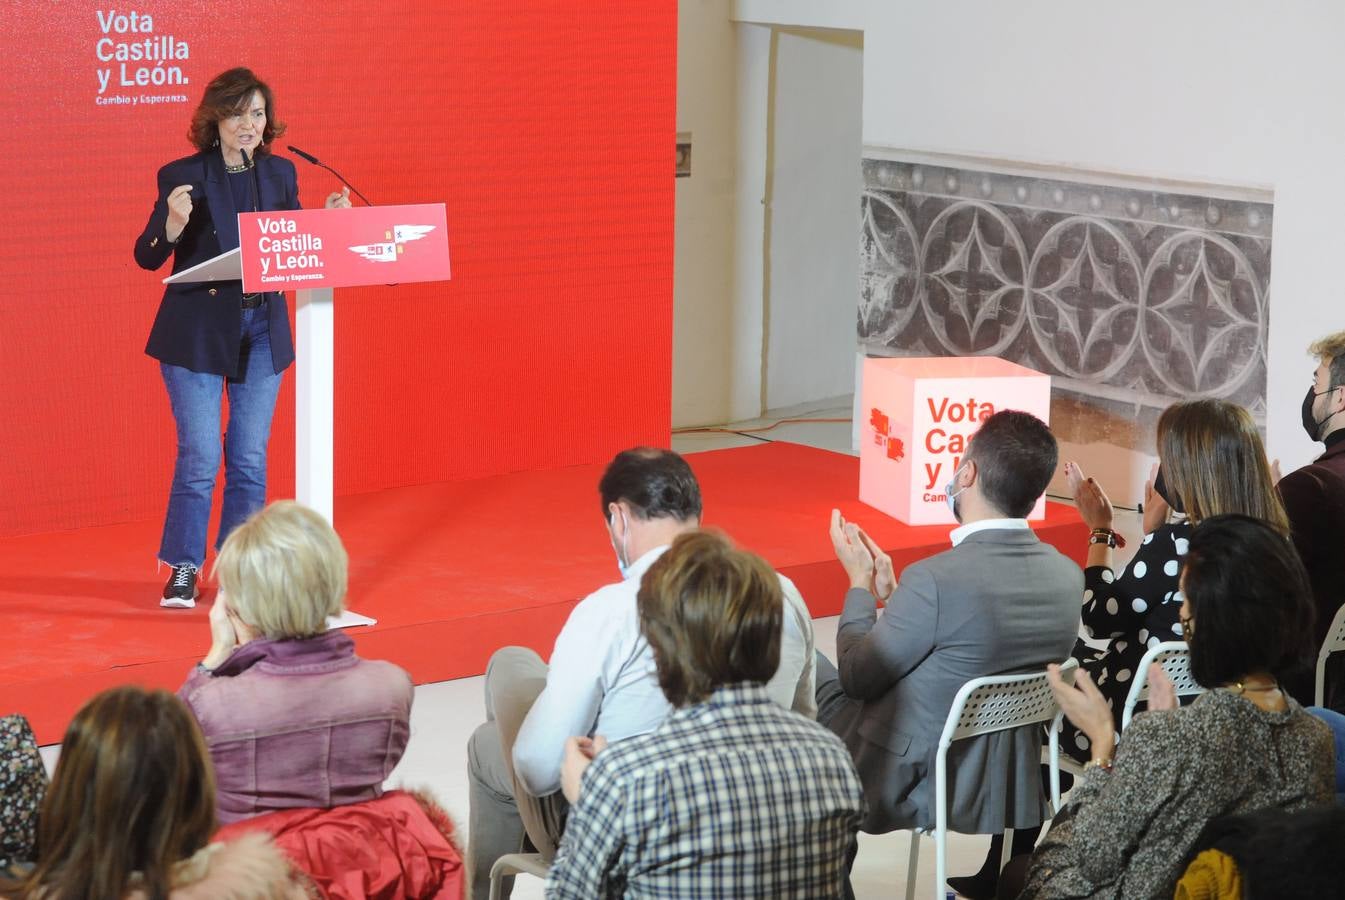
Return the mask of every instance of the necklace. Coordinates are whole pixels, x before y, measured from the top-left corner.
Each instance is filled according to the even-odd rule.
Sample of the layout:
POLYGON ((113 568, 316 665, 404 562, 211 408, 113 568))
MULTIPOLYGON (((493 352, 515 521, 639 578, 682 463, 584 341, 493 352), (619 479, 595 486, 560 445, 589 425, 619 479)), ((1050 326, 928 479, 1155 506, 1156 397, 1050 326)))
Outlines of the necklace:
POLYGON ((253 167, 253 163, 250 159, 248 162, 235 165, 225 163, 224 167, 227 174, 238 174, 247 171, 253 167))
POLYGON ((1242 695, 1248 692, 1269 692, 1278 690, 1279 686, 1277 681, 1273 681, 1268 684, 1247 684, 1242 681, 1238 681, 1228 685, 1224 685, 1227 689, 1239 695, 1242 695))

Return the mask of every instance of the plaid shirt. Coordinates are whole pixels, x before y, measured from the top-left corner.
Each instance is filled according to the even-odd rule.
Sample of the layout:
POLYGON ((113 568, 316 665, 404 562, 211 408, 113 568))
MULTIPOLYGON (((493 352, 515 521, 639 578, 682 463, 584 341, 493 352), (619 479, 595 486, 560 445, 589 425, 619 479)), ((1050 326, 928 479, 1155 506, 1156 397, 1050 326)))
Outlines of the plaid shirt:
POLYGON ((846 873, 846 853, 864 814, 863 790, 847 749, 835 735, 811 720, 772 704, 763 686, 747 683, 720 688, 704 703, 675 711, 656 731, 614 744, 597 756, 582 777, 580 801, 572 810, 545 888, 547 898, 725 898, 840 897, 846 873))

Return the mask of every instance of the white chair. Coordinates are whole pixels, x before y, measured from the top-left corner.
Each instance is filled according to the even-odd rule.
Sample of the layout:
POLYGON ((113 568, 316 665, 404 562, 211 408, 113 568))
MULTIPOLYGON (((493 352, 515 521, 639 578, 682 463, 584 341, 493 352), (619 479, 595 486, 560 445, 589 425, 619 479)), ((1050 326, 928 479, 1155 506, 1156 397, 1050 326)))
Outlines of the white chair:
POLYGON ((1324 707, 1325 668, 1328 657, 1334 653, 1345 650, 1345 604, 1336 613, 1319 653, 1316 671, 1315 682, 1314 705, 1318 707, 1324 707))
MULTIPOLYGON (((1058 710, 1044 672, 978 678, 965 683, 955 697, 938 744, 935 773, 935 826, 933 832, 936 848, 935 897, 939 900, 945 898, 947 826, 947 752, 953 742, 981 735, 1053 722, 1058 710)), ((930 832, 925 828, 912 831, 907 873, 906 900, 914 900, 921 834, 930 832)), ((1058 796, 1058 736, 1053 729, 1048 740, 1052 767, 1053 796, 1058 796)), ((1005 828, 1002 864, 1007 863, 1012 843, 1012 828, 1005 828)), ((1071 659, 1062 663, 1062 674, 1070 681, 1077 663, 1071 659)))
POLYGON ((1138 703, 1147 700, 1149 695, 1148 674, 1151 664, 1158 663, 1163 669, 1176 690, 1176 697, 1192 696, 1203 693, 1205 689, 1196 682, 1190 671, 1189 648, 1185 641, 1161 642, 1148 649, 1142 658, 1132 679, 1131 687, 1126 699, 1122 717, 1122 732, 1128 727, 1138 703))
POLYGON ((1064 714, 1061 710, 1050 725, 1051 738, 1054 746, 1049 753, 1044 747, 1044 764, 1050 765, 1050 777, 1052 816, 1058 813, 1061 807, 1060 774, 1061 769, 1077 778, 1082 777, 1085 772, 1084 765, 1075 761, 1071 756, 1059 754, 1059 736, 1063 726, 1064 714))
POLYGON ((529 874, 545 880, 549 871, 549 866, 540 853, 507 854, 498 858, 491 868, 489 900, 499 900, 502 890, 502 879, 507 876, 522 873, 529 874))

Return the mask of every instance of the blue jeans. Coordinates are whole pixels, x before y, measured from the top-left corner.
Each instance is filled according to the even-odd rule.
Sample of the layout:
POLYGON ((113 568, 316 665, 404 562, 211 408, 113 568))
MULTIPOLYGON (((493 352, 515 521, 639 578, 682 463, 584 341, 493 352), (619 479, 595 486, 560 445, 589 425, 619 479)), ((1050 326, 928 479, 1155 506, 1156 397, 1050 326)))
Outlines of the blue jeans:
POLYGON ((203 565, 215 481, 223 454, 225 462, 225 484, 216 550, 234 528, 265 504, 268 443, 272 417, 282 376, 274 371, 269 336, 267 304, 242 311, 239 378, 231 378, 160 363, 176 424, 177 458, 158 559, 171 565, 203 565), (222 451, 220 431, 222 396, 227 388, 229 415, 222 451))

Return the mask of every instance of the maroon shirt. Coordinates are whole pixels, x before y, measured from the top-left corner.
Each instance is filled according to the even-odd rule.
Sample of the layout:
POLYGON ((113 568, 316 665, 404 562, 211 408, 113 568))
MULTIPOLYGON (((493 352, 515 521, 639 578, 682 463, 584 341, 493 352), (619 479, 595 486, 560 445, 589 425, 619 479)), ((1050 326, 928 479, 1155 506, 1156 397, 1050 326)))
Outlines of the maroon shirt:
POLYGON ((408 742, 413 686, 408 674, 391 662, 364 660, 355 655, 353 640, 336 630, 313 638, 292 640, 255 640, 239 648, 213 672, 195 668, 178 693, 196 715, 216 770, 218 819, 225 824, 274 810, 294 808, 328 808, 380 797, 383 782, 402 756, 408 742))

